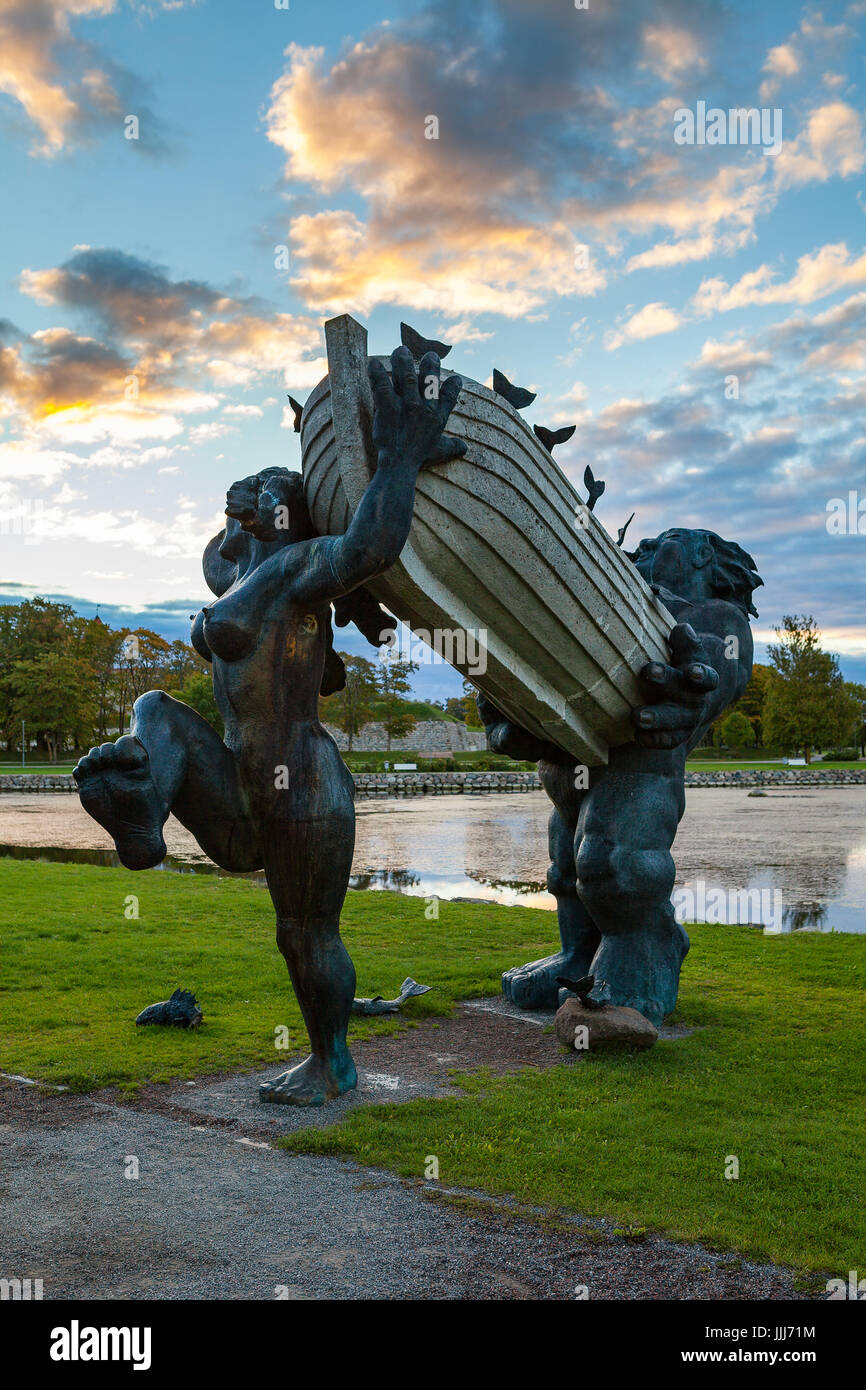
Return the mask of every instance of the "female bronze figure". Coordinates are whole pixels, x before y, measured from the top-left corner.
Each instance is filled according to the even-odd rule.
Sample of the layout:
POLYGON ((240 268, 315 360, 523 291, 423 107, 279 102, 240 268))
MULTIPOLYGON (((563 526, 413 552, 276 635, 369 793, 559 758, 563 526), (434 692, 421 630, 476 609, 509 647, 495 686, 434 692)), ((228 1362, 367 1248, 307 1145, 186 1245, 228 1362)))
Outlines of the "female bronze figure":
POLYGON ((439 390, 439 358, 429 352, 417 367, 405 346, 391 354, 391 376, 377 360, 370 361, 377 469, 345 535, 319 537, 312 532, 299 475, 272 468, 234 484, 227 494, 226 527, 204 552, 205 575, 217 598, 194 619, 193 644, 213 664, 214 692, 225 723, 225 742, 197 712, 160 691, 149 691, 136 702, 131 734, 91 750, 74 771, 82 805, 113 836, 121 861, 132 870, 155 867, 167 853, 161 830, 171 812, 191 831, 206 854, 227 871, 243 872, 264 868, 277 917, 277 934, 310 1036, 312 1056, 261 1089, 262 1100, 316 1106, 356 1085, 356 1071, 346 1040, 356 973, 340 936, 339 919, 352 865, 355 825, 352 778, 317 714, 319 690, 336 689, 329 612, 360 592, 354 611, 365 630, 390 621, 360 586, 394 564, 409 534, 419 469, 462 454, 464 445, 443 432, 463 382, 450 375, 439 390))

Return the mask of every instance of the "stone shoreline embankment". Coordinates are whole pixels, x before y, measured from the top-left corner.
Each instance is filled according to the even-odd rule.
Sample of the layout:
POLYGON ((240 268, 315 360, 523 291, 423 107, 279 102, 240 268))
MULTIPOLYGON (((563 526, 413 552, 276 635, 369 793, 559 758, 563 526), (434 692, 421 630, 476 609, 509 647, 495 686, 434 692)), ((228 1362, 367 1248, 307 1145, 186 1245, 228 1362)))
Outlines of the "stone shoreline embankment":
POLYGON ((704 772, 690 769, 685 778, 687 787, 729 787, 767 788, 797 786, 818 787, 835 787, 866 784, 866 768, 836 769, 824 769, 817 765, 809 768, 782 768, 770 770, 732 770, 704 772))
MULTIPOLYGON (((539 781, 536 772, 453 772, 358 773, 354 775, 357 800, 400 798, 435 795, 524 793, 538 789, 539 781)), ((757 788, 802 787, 835 787, 866 784, 866 769, 823 769, 816 767, 791 769, 691 772, 686 773, 686 786, 690 788, 725 787, 757 788)), ((76 792, 76 785, 70 774, 0 774, 0 793, 76 792)))

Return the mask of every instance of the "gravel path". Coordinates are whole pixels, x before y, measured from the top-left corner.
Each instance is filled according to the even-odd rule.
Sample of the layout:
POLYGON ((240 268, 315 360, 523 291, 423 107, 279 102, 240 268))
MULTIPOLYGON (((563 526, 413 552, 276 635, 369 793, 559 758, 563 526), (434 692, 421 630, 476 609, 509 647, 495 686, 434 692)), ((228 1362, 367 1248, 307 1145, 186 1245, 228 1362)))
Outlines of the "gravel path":
MULTIPOLYGON (((5 1079, 0 1087, 0 1278, 42 1278, 45 1299, 424 1299, 541 1300, 574 1298, 580 1285, 592 1299, 787 1299, 795 1297, 790 1273, 652 1237, 638 1243, 612 1235, 613 1223, 524 1219, 505 1203, 444 1190, 437 1184, 407 1183, 390 1174, 337 1159, 290 1154, 271 1147, 266 1136, 295 1125, 297 1111, 255 1105, 256 1078, 248 1075, 211 1082, 201 1088, 158 1088, 164 1094, 133 1106, 97 1098, 45 1092, 5 1079)), ((361 1102, 383 1100, 381 1088, 369 1085, 361 1102)), ((384 1073, 394 1062, 393 1050, 378 1059, 384 1073)), ((404 1095, 419 1094, 415 1085, 406 1085, 404 1095)))

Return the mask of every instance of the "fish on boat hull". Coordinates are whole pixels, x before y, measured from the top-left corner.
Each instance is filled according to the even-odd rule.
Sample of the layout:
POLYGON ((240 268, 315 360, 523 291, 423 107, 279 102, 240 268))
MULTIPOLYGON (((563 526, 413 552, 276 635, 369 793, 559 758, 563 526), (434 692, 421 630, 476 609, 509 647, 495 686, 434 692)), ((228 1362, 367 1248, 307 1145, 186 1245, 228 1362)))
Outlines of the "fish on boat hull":
MULTIPOLYGON (((439 635, 440 649, 510 719, 588 766, 605 764, 609 747, 632 741, 631 710, 645 702, 635 676, 648 661, 668 661, 667 635, 675 621, 591 512, 529 426, 503 398, 461 373, 465 384, 448 424, 448 433, 467 440, 466 456, 420 471, 412 530, 398 563, 367 586, 378 600, 422 637, 439 635)), ((343 534, 375 468, 366 330, 347 315, 325 324, 329 374, 309 395, 300 425, 306 501, 319 534, 343 534)))

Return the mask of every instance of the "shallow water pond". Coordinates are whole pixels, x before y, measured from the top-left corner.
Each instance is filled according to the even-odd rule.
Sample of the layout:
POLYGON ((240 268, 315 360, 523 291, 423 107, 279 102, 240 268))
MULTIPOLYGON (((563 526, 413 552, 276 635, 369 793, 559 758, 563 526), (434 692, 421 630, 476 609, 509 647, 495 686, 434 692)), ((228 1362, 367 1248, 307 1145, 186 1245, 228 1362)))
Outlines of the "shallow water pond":
MULTIPOLYGON (((673 903, 684 920, 747 921, 771 931, 812 930, 866 931, 866 786, 845 788, 785 789, 755 796, 740 788, 691 789, 674 850, 678 872, 673 903)), ((390 889, 424 897, 485 899, 493 902, 555 908, 554 900, 546 890, 548 801, 541 791, 529 794, 424 798, 359 804, 352 886, 361 889, 390 889)), ((0 798, 0 853, 116 863, 110 839, 69 794, 3 794, 0 798)), ((186 829, 171 818, 165 830, 170 857, 167 868, 217 872, 186 829)))

